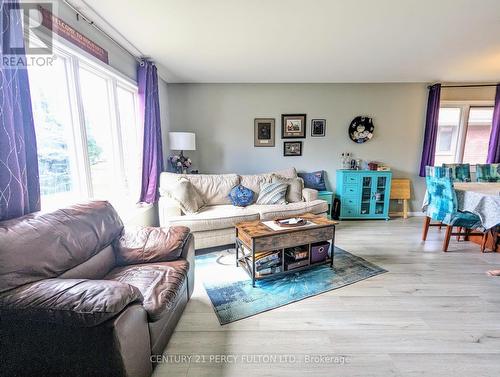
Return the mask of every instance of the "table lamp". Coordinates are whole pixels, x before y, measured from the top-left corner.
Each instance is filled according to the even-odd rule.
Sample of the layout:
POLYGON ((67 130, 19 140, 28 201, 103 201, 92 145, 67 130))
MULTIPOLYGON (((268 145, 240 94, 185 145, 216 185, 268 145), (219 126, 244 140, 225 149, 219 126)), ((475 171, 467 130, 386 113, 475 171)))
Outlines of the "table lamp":
POLYGON ((172 166, 176 171, 178 173, 187 173, 187 170, 192 164, 191 160, 182 153, 187 150, 196 150, 196 142, 195 133, 187 132, 169 132, 169 146, 171 151, 180 151, 180 154, 178 155, 173 154, 169 159, 172 166))

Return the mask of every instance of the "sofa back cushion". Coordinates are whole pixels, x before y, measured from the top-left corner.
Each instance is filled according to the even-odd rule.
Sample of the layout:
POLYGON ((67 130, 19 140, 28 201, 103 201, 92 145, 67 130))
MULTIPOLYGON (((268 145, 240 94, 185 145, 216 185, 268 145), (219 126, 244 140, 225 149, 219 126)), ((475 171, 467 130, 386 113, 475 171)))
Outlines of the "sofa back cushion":
POLYGON ((64 272, 63 274, 59 275, 59 278, 70 279, 83 279, 100 280, 110 272, 116 265, 116 261, 113 247, 109 245, 86 261, 64 272))
POLYGON ((115 210, 107 201, 95 201, 45 213, 34 213, 15 219, 0 222, 0 293, 39 280, 56 277, 88 260, 112 243, 121 234, 123 227, 122 222, 115 210))
POLYGON ((116 264, 121 266, 125 265, 172 261, 177 260, 182 254, 185 243, 189 240, 190 234, 190 229, 183 226, 171 226, 169 227, 126 227, 121 236, 116 239, 113 244, 116 257, 116 264))
MULTIPOLYGON (((285 178, 297 178, 297 173, 294 167, 283 170, 274 172, 260 174, 250 175, 241 175, 241 184, 246 187, 252 190, 254 193, 259 194, 261 185, 265 183, 271 183, 273 174, 278 175, 285 178)), ((258 194, 253 197, 257 198, 258 194)))
POLYGON ((229 194, 232 188, 240 183, 240 179, 238 175, 234 174, 179 174, 164 172, 160 176, 160 193, 162 196, 166 195, 170 186, 181 177, 187 178, 193 185, 202 198, 206 205, 212 205, 231 204, 229 197, 229 194))

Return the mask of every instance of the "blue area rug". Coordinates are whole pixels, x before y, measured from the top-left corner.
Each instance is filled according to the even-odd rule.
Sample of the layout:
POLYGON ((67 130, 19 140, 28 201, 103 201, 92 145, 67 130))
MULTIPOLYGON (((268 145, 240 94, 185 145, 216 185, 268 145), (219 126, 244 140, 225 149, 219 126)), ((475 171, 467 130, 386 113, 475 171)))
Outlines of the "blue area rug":
POLYGON ((297 301, 360 281, 387 271, 361 258, 339 248, 335 248, 334 269, 327 265, 322 265, 307 270, 289 274, 270 280, 256 281, 256 288, 252 287, 251 279, 242 267, 235 267, 235 249, 225 250, 197 256, 196 261, 197 275, 202 281, 221 325, 227 324, 266 311, 297 301))

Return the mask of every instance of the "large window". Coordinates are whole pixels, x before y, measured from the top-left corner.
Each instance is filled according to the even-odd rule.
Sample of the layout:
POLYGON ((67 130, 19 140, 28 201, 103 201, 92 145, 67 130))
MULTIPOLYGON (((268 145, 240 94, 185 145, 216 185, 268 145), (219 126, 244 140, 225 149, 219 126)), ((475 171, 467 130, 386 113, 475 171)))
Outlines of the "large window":
POLYGON ((487 103, 443 103, 440 109, 438 124, 438 131, 436 143, 435 161, 435 165, 440 165, 443 163, 457 163, 482 164, 486 162, 489 139, 492 125, 493 110, 493 106, 487 103))
POLYGON ((140 129, 137 114, 137 89, 136 84, 106 67, 59 45, 56 49, 56 58, 52 66, 30 67, 29 72, 32 102, 37 140, 42 202, 42 208, 51 208, 66 203, 88 198, 109 200, 118 207, 131 206, 137 202, 140 173, 140 129))

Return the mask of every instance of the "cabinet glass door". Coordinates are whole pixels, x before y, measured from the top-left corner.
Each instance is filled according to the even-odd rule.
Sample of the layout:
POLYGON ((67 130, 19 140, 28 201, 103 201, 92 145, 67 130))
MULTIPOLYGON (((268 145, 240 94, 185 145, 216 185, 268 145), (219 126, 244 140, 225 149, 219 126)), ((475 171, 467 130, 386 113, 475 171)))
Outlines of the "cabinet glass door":
POLYGON ((360 211, 360 216, 364 216, 372 214, 373 208, 371 205, 372 199, 372 189, 373 181, 371 176, 366 176, 362 178, 361 202, 360 211))
POLYGON ((375 205, 374 208, 374 212, 376 215, 380 215, 384 214, 385 211, 386 193, 387 177, 383 176, 379 177, 377 177, 376 182, 376 186, 374 192, 374 201, 375 205))

